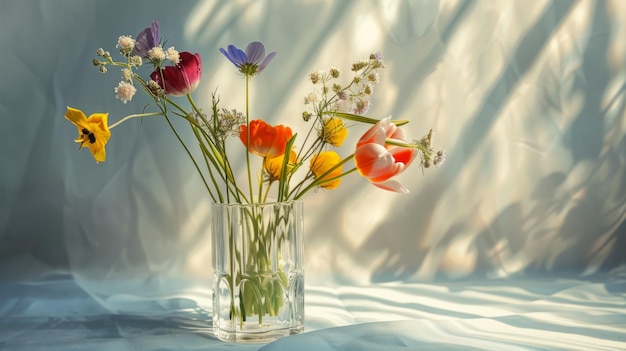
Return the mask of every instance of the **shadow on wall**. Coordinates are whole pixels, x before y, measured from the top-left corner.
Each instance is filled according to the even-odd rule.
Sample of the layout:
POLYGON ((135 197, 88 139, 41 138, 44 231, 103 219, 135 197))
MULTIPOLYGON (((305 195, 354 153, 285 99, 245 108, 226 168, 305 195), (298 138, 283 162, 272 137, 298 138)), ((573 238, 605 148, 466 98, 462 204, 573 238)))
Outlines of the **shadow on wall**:
MULTIPOLYGON (((150 22, 139 23, 135 16, 139 11, 143 19, 156 18, 181 49, 191 43, 217 58, 217 48, 239 34, 237 45, 271 36, 277 44, 272 50, 288 53, 270 83, 281 88, 273 95, 252 97, 261 116, 269 116, 275 109, 282 111, 287 102, 305 76, 302 67, 311 67, 321 55, 318 50, 329 40, 344 44, 352 38, 332 38, 335 31, 346 31, 342 20, 353 17, 365 2, 321 2, 326 15, 317 15, 317 3, 270 2, 260 10, 251 1, 195 2, 172 3, 164 0, 130 5, 121 1, 98 1, 77 6, 75 0, 56 1, 53 6, 43 1, 4 3, 0 24, 6 33, 21 32, 26 18, 30 28, 16 44, 10 35, 0 35, 1 45, 11 48, 2 76, 18 85, 0 85, 1 107, 10 114, 28 116, 29 128, 19 119, 0 118, 0 149, 17 151, 0 154, 1 173, 0 204, 0 266, 20 267, 0 276, 31 276, 33 271, 83 269, 82 262, 92 262, 108 274, 110 260, 128 272, 119 258, 147 261, 157 271, 169 265, 167 254, 174 244, 182 247, 177 265, 186 264, 184 254, 202 239, 204 222, 190 223, 202 197, 193 189, 192 165, 171 166, 185 154, 174 138, 155 123, 116 130, 116 140, 106 147, 110 157, 105 168, 95 164, 84 151, 77 155, 71 140, 76 134, 61 117, 68 103, 78 102, 123 116, 134 112, 142 103, 122 105, 110 93, 120 78, 113 74, 101 79, 87 60, 97 46, 116 42, 118 31, 136 33, 150 22), (77 31, 73 23, 56 23, 68 14, 94 24, 86 31, 77 31), (40 33, 50 33, 68 40, 63 47, 40 33), (40 65, 36 51, 48 53, 48 67, 40 65), (297 16, 284 16, 288 6, 298 9, 297 16), (79 258, 75 263, 68 262, 67 251, 79 258), (246 28, 247 15, 255 19, 254 24, 246 28), (139 213, 150 213, 142 221, 139 227, 139 213), (304 39, 296 44, 289 40, 302 35, 304 39), (177 229, 187 236, 178 242, 177 229), (131 223, 120 232, 118 223, 131 223), (109 216, 97 217, 100 211, 109 211, 109 216)), ((570 270, 580 275, 625 264, 626 140, 623 132, 625 88, 610 90, 611 74, 603 64, 608 61, 612 19, 604 2, 595 3, 590 30, 592 39, 583 47, 580 66, 572 72, 559 71, 557 82, 539 81, 534 90, 546 100, 552 92, 557 101, 538 101, 545 116, 562 113, 563 100, 581 97, 580 106, 571 124, 558 123, 560 142, 571 159, 568 169, 544 169, 533 178, 535 168, 507 170, 514 176, 505 181, 484 181, 493 174, 475 167, 500 161, 483 152, 483 144, 508 116, 502 112, 520 84, 538 63, 558 28, 581 2, 551 2, 507 55, 505 67, 489 67, 496 77, 481 99, 465 96, 479 105, 464 117, 444 115, 449 124, 465 124, 458 140, 446 146, 449 158, 444 167, 419 180, 420 186, 406 201, 406 212, 391 211, 357 247, 332 233, 310 234, 310 244, 337 243, 336 255, 349 255, 368 268, 371 281, 409 280, 419 277, 530 274, 570 270), (500 203, 490 215, 483 214, 482 204, 500 203), (485 190, 485 198, 467 202, 467 195, 485 190), (489 184, 490 188, 462 188, 478 181, 489 184), (512 194, 524 176, 530 178, 519 188, 522 194, 512 194), (372 263, 369 256, 373 251, 383 255, 372 263), (608 107, 602 100, 616 90, 608 107), (459 206, 449 206, 458 197, 459 206), (399 231, 389 235, 389 227, 399 231)), ((383 42, 383 53, 391 52, 400 65, 409 63, 416 67, 390 70, 403 98, 394 100, 394 111, 411 111, 414 97, 422 93, 427 75, 452 54, 447 50, 456 37, 467 32, 467 21, 475 8, 492 2, 462 1, 434 23, 412 23, 413 29, 405 32, 404 23, 389 23, 392 40, 383 42), (404 44, 415 39, 418 32, 440 41, 408 58, 404 44)), ((342 219, 333 205, 315 209, 324 229, 333 229, 342 219)), ((348 182, 333 203, 342 206, 361 193, 364 179, 357 184, 348 182)), ((221 58, 203 60, 208 81, 222 63, 230 64, 221 58)), ((532 137, 532 119, 530 114, 517 114, 515 123, 531 130, 518 133, 532 137)), ((228 97, 236 85, 219 88, 228 97)), ((522 163, 495 165, 496 171, 522 163)), ((505 156, 514 159, 520 156, 510 151, 505 156)), ((436 110, 426 103, 419 108, 436 110)), ((337 57, 344 63, 354 58, 337 57)), ((564 156, 547 152, 548 157, 564 156)))
MULTIPOLYGON (((90 60, 98 46, 114 48, 119 31, 137 32, 150 24, 137 21, 137 13, 142 12, 142 18, 163 18, 162 25, 172 29, 168 34, 176 38, 184 38, 183 28, 175 22, 188 15, 197 4, 190 2, 167 6, 167 17, 162 10, 168 1, 139 2, 131 4, 119 1, 97 1, 78 4, 74 1, 60 0, 53 3, 45 1, 2 2, 0 43, 11 48, 6 61, 0 68, 3 77, 14 83, 0 85, 0 108, 3 112, 0 121, 0 163, 2 169, 0 177, 0 265, 14 268, 0 273, 0 279, 20 279, 33 277, 49 271, 69 271, 69 264, 65 245, 66 213, 69 207, 83 211, 69 222, 87 225, 98 220, 96 211, 90 211, 92 199, 98 197, 103 187, 127 168, 125 156, 137 151, 136 135, 125 139, 124 133, 118 134, 116 142, 107 146, 109 158, 105 166, 96 164, 86 150, 79 151, 72 141, 77 131, 62 118, 68 104, 91 109, 108 111, 111 116, 127 115, 131 107, 117 102, 112 92, 120 77, 116 72, 103 76, 92 66, 90 60), (133 27, 119 28, 121 23, 132 23, 133 27), (13 33, 20 33, 19 39, 13 33)), ((156 136, 147 140, 157 145, 163 140, 156 136)), ((115 200, 132 208, 123 198, 115 200)), ((141 131, 129 130, 129 135, 141 131)))
MULTIPOLYGON (((592 18, 591 33, 597 33, 584 49, 575 84, 571 87, 557 86, 559 96, 578 95, 585 97, 582 106, 570 128, 562 132, 562 142, 570 152, 573 161, 569 173, 555 172, 537 180, 534 189, 506 207, 489 223, 476 225, 482 220, 479 208, 472 217, 449 224, 447 231, 434 227, 433 220, 439 201, 459 178, 468 175, 461 172, 479 149, 479 143, 486 138, 513 89, 536 61, 528 58, 538 57, 552 35, 542 35, 546 28, 558 28, 574 7, 575 2, 557 2, 551 4, 519 43, 510 60, 483 100, 482 105, 467 124, 460 139, 450 151, 443 176, 428 179, 406 207, 422 210, 411 212, 413 229, 391 235, 386 229, 407 213, 391 217, 378 226, 359 250, 366 252, 377 252, 382 247, 387 250, 379 264, 373 269, 371 280, 376 282, 425 278, 471 276, 503 276, 565 272, 582 275, 626 265, 626 166, 624 160, 626 137, 614 131, 624 122, 624 89, 619 89, 613 100, 619 107, 611 106, 617 118, 607 118, 607 109, 603 107, 603 92, 609 91, 610 76, 608 70, 598 63, 607 62, 610 27, 606 4, 597 2, 592 18), (450 251, 455 244, 467 240, 458 251, 450 251), (419 206, 424 202, 431 202, 431 207, 419 206), (605 125, 606 120, 613 120, 614 125, 605 125)), ((442 29, 444 43, 462 23, 473 2, 467 2, 457 11, 448 27, 442 29)), ((498 189, 490 189, 489 196, 498 196, 498 189)), ((493 185, 516 187, 515 183, 493 185)), ((518 175, 522 170, 513 170, 518 175)))

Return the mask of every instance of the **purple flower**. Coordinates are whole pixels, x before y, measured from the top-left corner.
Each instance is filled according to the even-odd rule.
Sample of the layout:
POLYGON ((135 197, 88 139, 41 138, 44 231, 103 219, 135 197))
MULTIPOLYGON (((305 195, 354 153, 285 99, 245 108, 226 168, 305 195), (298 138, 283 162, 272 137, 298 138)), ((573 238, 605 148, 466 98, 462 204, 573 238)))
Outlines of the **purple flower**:
POLYGON ((155 19, 150 27, 143 29, 137 36, 133 53, 134 55, 138 55, 142 57, 147 57, 147 52, 151 49, 159 45, 160 38, 158 28, 158 23, 155 19))
POLYGON ((245 52, 232 45, 228 46, 227 50, 220 48, 220 52, 234 64, 238 68, 240 72, 247 76, 253 76, 261 72, 272 60, 276 56, 276 52, 272 52, 266 56, 264 45, 260 42, 251 42, 246 48, 245 52))

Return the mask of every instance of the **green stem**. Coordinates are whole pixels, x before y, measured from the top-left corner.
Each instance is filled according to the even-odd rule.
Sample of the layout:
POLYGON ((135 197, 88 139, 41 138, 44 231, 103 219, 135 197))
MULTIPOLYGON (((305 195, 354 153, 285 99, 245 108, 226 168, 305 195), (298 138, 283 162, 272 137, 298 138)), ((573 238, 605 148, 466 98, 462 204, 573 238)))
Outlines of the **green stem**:
POLYGON ((165 114, 164 116, 171 129, 181 144, 192 161, 202 180, 202 181, 214 202, 215 198, 207 181, 197 162, 193 156, 191 152, 171 122, 170 118, 165 114))
POLYGON ((123 123, 128 120, 134 118, 146 117, 153 116, 164 116, 164 114, 160 112, 152 112, 154 113, 149 113, 135 114, 129 115, 121 119, 115 123, 109 126, 109 129, 112 129, 123 123))
MULTIPOLYGON (((355 171, 356 167, 335 177, 326 179, 326 177, 330 174, 336 169, 343 166, 346 163, 353 158, 354 154, 352 154, 341 161, 321 175, 314 181, 306 187, 301 191, 294 195, 294 200, 297 200, 303 196, 307 192, 317 186, 330 181, 335 180, 355 171)), ((291 196, 293 192, 288 195, 291 196)))
MULTIPOLYGON (((247 133, 246 138, 246 144, 249 149, 250 143, 250 134, 249 111, 249 76, 246 74, 245 98, 245 102, 246 128, 247 133)), ((251 171, 250 166, 250 152, 246 149, 246 159, 248 182, 250 195, 250 199, 253 203, 255 201, 253 192, 251 171)))
POLYGON ((410 143, 403 142, 395 139, 386 139, 385 142, 386 145, 391 145, 403 147, 408 148, 415 148, 421 151, 422 153, 427 154, 429 153, 429 150, 423 146, 417 143, 414 144, 410 143))
MULTIPOLYGON (((265 203, 267 201, 268 197, 271 187, 272 183, 273 185, 273 180, 270 180, 264 196, 263 197, 263 203, 265 203)), ((280 198, 278 198, 277 201, 280 201, 280 198)))
MULTIPOLYGON (((372 118, 354 114, 342 112, 333 112, 325 111, 324 114, 328 115, 332 115, 356 122, 370 124, 377 124, 380 120, 372 118)), ((392 120, 391 122, 397 126, 401 126, 406 124, 410 122, 409 120, 392 120)))

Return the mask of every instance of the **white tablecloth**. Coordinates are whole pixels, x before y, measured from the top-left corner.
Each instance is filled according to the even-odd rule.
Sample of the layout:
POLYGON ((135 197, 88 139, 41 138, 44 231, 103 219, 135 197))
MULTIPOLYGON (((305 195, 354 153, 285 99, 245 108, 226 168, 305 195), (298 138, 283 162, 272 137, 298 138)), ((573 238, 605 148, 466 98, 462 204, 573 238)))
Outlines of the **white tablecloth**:
POLYGON ((189 322, 179 318, 111 313, 66 276, 58 276, 41 282, 1 283, 0 288, 0 350, 116 350, 325 350, 390 350, 399 349, 422 350, 626 350, 626 268, 583 278, 550 277, 499 280, 479 279, 460 281, 435 281, 420 283, 391 283, 354 286, 307 286, 305 333, 266 344, 226 344, 209 335, 201 335, 188 329, 189 322))

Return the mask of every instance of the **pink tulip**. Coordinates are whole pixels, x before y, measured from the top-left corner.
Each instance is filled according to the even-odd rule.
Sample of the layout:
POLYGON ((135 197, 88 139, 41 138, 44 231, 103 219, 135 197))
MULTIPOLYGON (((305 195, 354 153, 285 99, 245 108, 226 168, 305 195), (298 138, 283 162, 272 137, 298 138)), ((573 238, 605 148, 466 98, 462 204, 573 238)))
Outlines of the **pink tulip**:
POLYGON ((405 170, 417 155, 417 150, 413 148, 385 144, 386 139, 391 139, 403 143, 407 143, 404 131, 391 122, 390 118, 385 118, 380 121, 369 129, 361 138, 357 144, 354 156, 356 167, 360 174, 368 179, 374 186, 387 190, 402 193, 408 193, 408 190, 398 182, 390 179, 405 170))
POLYGON ((160 87, 164 89, 166 94, 174 96, 182 96, 190 93, 198 87, 201 78, 202 68, 201 56, 198 54, 192 54, 188 52, 180 52, 180 61, 177 65, 165 67, 162 71, 156 70, 149 76, 158 83, 160 87))

